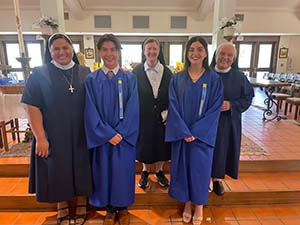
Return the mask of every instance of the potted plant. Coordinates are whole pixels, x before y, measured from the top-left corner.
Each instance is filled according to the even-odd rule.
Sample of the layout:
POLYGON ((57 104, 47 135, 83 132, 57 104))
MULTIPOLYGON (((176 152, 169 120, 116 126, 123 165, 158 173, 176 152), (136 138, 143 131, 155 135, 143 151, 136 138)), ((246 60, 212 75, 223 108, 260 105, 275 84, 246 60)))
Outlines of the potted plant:
POLYGON ((46 35, 50 35, 56 32, 58 32, 58 28, 59 26, 56 20, 51 17, 43 17, 45 16, 41 17, 38 23, 36 23, 40 26, 42 34, 46 35))
POLYGON ((225 17, 221 19, 220 26, 221 27, 218 29, 223 31, 223 37, 226 39, 234 36, 235 32, 238 32, 239 34, 239 28, 240 24, 238 22, 235 18, 228 19, 225 17))

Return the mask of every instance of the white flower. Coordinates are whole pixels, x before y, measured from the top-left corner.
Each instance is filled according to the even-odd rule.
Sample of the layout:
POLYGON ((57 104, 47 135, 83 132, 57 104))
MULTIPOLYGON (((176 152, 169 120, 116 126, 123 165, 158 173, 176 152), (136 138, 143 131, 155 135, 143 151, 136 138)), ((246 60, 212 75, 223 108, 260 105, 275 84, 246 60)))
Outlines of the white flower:
POLYGON ((51 17, 44 17, 44 16, 40 18, 39 22, 37 22, 37 25, 41 26, 40 27, 44 26, 48 26, 54 29, 57 29, 59 25, 58 24, 55 19, 54 19, 51 17))
POLYGON ((236 25, 238 24, 235 18, 228 19, 225 17, 221 19, 220 26, 220 30, 222 30, 227 27, 234 27, 235 29, 235 25, 236 25))

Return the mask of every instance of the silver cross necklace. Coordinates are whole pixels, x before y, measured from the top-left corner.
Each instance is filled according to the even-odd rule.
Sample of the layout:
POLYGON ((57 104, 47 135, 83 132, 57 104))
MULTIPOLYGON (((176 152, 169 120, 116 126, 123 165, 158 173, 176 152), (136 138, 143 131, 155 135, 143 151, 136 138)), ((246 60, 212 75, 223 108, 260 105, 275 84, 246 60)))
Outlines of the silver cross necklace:
POLYGON ((68 90, 73 94, 75 90, 75 88, 73 86, 73 71, 74 67, 72 67, 71 74, 71 81, 69 81, 64 73, 60 70, 63 75, 63 76, 65 80, 69 85, 69 86, 68 90))

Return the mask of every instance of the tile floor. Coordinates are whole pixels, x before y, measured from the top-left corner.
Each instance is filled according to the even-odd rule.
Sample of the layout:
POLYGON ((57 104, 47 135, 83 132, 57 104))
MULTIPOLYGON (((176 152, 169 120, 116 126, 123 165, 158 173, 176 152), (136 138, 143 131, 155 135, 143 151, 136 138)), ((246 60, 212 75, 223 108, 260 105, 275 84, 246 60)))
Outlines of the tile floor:
MULTIPOLYGON (((201 225, 300 225, 300 204, 298 205, 283 205, 261 206, 252 206, 244 207, 246 206, 223 207, 204 207, 204 219, 201 225)), ((181 210, 176 209, 158 208, 153 208, 147 209, 130 210, 131 222, 130 224, 141 225, 182 225, 186 224, 181 221, 181 210)), ((0 224, 3 225, 39 225, 46 225, 55 224, 56 214, 55 212, 24 212, 20 213, 16 212, 0 212, 0 224)), ((105 213, 104 210, 90 213, 89 218, 85 224, 88 225, 102 225, 105 213)))

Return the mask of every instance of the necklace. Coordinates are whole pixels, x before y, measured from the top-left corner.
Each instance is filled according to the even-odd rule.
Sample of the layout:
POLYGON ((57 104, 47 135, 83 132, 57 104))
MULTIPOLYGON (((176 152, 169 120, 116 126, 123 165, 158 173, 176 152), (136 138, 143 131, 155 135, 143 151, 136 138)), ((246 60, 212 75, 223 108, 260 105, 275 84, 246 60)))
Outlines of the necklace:
POLYGON ((69 81, 64 73, 60 70, 60 71, 63 75, 63 77, 67 83, 68 85, 69 83, 69 87, 68 90, 73 94, 75 90, 75 88, 73 86, 73 71, 74 67, 72 67, 71 74, 71 81, 69 81))
POLYGON ((203 66, 199 74, 199 76, 197 73, 196 77, 192 77, 191 73, 189 73, 191 79, 194 83, 202 76, 205 71, 205 69, 203 66))

